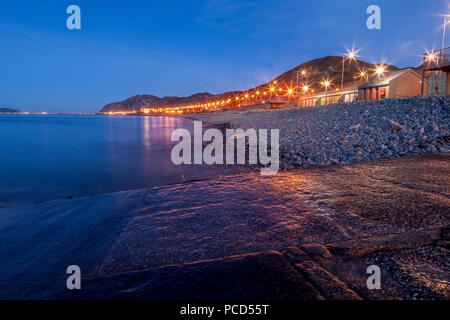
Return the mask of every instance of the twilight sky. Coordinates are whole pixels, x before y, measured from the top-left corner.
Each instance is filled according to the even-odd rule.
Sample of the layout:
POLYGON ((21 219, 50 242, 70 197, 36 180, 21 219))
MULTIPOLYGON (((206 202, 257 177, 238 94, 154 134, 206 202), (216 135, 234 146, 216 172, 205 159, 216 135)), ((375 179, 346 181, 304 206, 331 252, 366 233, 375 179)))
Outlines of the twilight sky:
POLYGON ((24 111, 77 112, 97 112, 107 103, 121 100, 137 94, 152 94, 160 96, 175 95, 183 96, 205 91, 216 93, 232 90, 242 90, 265 82, 305 61, 329 55, 341 55, 347 47, 361 48, 360 59, 375 63, 383 61, 400 67, 417 66, 425 49, 441 48, 443 14, 450 13, 449 0, 253 0, 137 1, 50 0, 26 1, 0 1, 0 107, 17 108, 24 111), (68 30, 66 26, 66 8, 74 3, 81 8, 81 30, 68 30), (366 8, 373 4, 380 6, 382 15, 382 30, 368 30, 366 8))

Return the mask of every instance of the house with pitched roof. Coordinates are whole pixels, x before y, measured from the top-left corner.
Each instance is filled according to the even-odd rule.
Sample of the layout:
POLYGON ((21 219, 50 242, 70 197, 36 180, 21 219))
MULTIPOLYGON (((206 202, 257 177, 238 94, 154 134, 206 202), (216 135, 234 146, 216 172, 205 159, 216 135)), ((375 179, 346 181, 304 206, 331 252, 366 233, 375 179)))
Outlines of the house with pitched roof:
POLYGON ((401 98, 412 97, 421 95, 422 79, 421 75, 411 68, 406 68, 399 70, 386 73, 382 75, 375 75, 368 81, 358 86, 358 100, 366 101, 373 100, 381 100, 391 98, 401 98))

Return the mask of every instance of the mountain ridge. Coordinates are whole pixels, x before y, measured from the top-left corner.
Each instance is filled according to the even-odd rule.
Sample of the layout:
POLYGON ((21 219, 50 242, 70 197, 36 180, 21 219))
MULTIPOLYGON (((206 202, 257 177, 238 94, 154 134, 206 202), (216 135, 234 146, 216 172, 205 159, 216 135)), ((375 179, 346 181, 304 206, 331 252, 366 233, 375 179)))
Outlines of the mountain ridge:
POLYGON ((20 113, 21 111, 15 109, 9 108, 0 108, 0 113, 20 113))

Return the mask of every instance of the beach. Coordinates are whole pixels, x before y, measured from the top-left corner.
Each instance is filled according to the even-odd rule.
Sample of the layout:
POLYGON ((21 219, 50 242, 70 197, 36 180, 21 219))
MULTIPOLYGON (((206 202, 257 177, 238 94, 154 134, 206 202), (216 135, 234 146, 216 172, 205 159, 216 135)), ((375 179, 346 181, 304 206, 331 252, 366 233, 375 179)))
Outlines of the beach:
POLYGON ((385 159, 450 151, 450 97, 423 97, 337 104, 316 107, 288 108, 277 110, 256 107, 249 110, 232 109, 227 111, 199 114, 191 114, 184 116, 190 119, 204 121, 213 125, 225 125, 230 128, 278 129, 280 130, 280 162, 283 169, 305 168, 335 164, 346 164, 381 159, 385 159))

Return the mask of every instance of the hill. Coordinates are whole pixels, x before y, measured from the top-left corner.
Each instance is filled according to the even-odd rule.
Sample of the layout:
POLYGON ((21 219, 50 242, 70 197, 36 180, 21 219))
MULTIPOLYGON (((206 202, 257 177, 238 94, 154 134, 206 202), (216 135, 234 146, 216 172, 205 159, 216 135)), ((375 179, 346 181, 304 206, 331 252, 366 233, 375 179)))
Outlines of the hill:
POLYGON ((9 108, 0 108, 0 113, 20 113, 20 111, 18 110, 13 109, 9 108))

